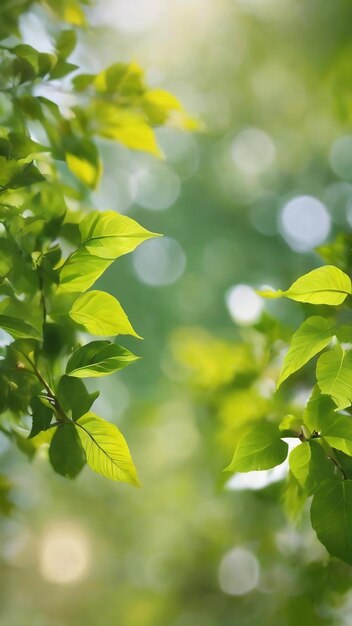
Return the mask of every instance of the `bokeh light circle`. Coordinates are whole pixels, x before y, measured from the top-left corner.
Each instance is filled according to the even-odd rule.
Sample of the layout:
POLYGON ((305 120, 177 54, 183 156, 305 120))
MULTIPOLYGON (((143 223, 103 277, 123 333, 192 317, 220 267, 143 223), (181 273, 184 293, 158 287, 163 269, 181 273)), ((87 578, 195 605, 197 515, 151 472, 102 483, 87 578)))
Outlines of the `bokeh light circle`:
POLYGON ((182 275, 186 267, 186 257, 182 248, 178 242, 172 238, 164 237, 164 238, 148 240, 139 248, 135 252, 132 259, 134 269, 139 279, 146 284, 153 286, 161 286, 175 283, 182 275))
POLYGON ((180 180, 176 173, 166 166, 162 164, 154 164, 152 166, 140 169, 130 177, 130 190, 133 200, 138 204, 144 208, 152 210, 161 210, 169 208, 176 201, 180 191, 180 180))
POLYGON ((256 323, 259 319, 263 309, 263 301, 255 292, 253 288, 247 285, 239 284, 230 289, 226 294, 226 301, 227 307, 232 318, 238 325, 250 325, 256 323))
POLYGON ((234 140, 231 147, 231 153, 233 161, 238 169, 245 175, 254 176, 260 174, 272 164, 276 153, 275 146, 269 135, 261 130, 253 128, 249 128, 241 132, 234 140))
POLYGON ((82 528, 72 523, 62 523, 48 528, 43 537, 40 548, 40 571, 43 578, 50 582, 64 585, 78 582, 83 579, 88 572, 90 564, 90 548, 88 538, 86 534, 82 528))
POLYGON ((311 250, 315 247, 323 243, 329 234, 331 225, 331 218, 324 204, 317 199, 311 196, 297 196, 285 204, 279 217, 279 227, 282 235, 292 249, 303 252, 311 250))
POLYGON ((245 548, 237 547, 226 554, 221 561, 218 574, 219 581, 219 585, 222 591, 227 594, 237 596, 242 596, 254 590, 258 585, 260 573, 260 566, 258 560, 252 552, 245 548))

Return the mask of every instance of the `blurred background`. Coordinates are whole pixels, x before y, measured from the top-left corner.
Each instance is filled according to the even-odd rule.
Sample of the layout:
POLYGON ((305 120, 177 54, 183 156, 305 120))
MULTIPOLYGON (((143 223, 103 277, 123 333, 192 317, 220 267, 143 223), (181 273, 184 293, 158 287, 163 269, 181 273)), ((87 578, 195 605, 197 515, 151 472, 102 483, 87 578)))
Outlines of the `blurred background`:
MULTIPOLYGON (((230 477, 221 470, 229 464, 240 427, 272 411, 282 415, 300 410, 309 390, 303 381, 290 396, 272 398, 284 339, 305 318, 302 305, 288 301, 262 302, 253 289, 263 285, 286 288, 299 275, 323 262, 315 250, 352 226, 352 3, 346 0, 101 0, 88 10, 93 29, 81 34, 75 59, 84 71, 95 72, 116 61, 135 60, 145 69, 149 85, 173 91, 191 114, 202 121, 202 131, 192 134, 165 128, 156 131, 165 160, 101 142, 105 171, 100 187, 91 197, 92 206, 126 213, 165 237, 147 242, 132 255, 120 258, 98 284, 118 297, 143 341, 127 340, 122 343, 143 357, 135 366, 101 381, 102 397, 96 404, 96 412, 119 425, 128 440, 144 488, 138 490, 104 480, 87 469, 72 483, 53 474, 42 452, 30 465, 20 451, 9 450, 4 436, 0 440, 0 469, 13 476, 13 514, 0 520, 0 624, 4 626, 245 626, 260 623, 281 626, 352 625, 351 569, 329 558, 309 527, 307 510, 298 524, 284 515, 282 500, 299 509, 298 494, 286 487, 287 464, 271 471, 230 477)), ((48 42, 40 14, 33 10, 20 24, 25 41, 45 50, 48 42)), ((337 239, 337 257, 344 241, 337 239)))

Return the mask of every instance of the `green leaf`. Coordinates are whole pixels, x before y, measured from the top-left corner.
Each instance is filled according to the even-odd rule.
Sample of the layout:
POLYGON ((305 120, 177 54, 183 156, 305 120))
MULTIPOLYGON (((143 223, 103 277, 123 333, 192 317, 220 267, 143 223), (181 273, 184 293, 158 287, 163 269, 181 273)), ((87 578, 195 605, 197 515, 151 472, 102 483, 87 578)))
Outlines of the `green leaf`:
POLYGON ((352 456, 352 417, 343 414, 335 413, 332 415, 322 413, 319 420, 320 430, 320 434, 332 447, 342 451, 346 454, 352 456))
POLYGON ((45 179, 38 169, 34 165, 33 163, 28 163, 19 171, 14 174, 9 183, 5 185, 5 188, 13 189, 17 189, 23 187, 29 186, 36 183, 44 181, 45 179))
POLYGON ((112 480, 126 482, 136 486, 139 485, 136 469, 133 463, 126 441, 117 426, 106 421, 92 413, 88 413, 78 419, 76 423, 78 427, 78 433, 85 451, 88 465, 96 472, 112 480))
POLYGON ((332 399, 327 395, 322 395, 316 386, 304 412, 303 418, 305 423, 311 431, 319 433, 327 442, 331 446, 349 455, 352 455, 352 417, 342 414, 336 412, 336 407, 332 399))
POLYGON ((281 433, 281 436, 286 437, 298 437, 302 429, 302 420, 298 419, 295 415, 288 415, 279 423, 279 429, 281 433))
POLYGON ((321 423, 320 421, 321 415, 326 415, 331 416, 335 413, 336 406, 330 397, 322 394, 317 384, 314 388, 303 414, 303 421, 312 433, 314 431, 319 432, 321 428, 321 423))
POLYGON ((39 397, 34 397, 31 401, 30 406, 32 414, 32 428, 29 435, 29 438, 33 438, 39 433, 48 429, 51 423, 53 415, 53 410, 46 405, 42 403, 39 397))
POLYGON ((150 89, 145 94, 143 98, 143 107, 148 116, 148 117, 152 124, 160 125, 166 122, 171 112, 177 111, 182 112, 183 108, 178 99, 171 93, 162 89, 150 89))
POLYGON ((65 59, 69 56, 76 46, 77 40, 76 32, 73 30, 64 30, 59 33, 56 41, 55 48, 57 53, 59 57, 65 59))
POLYGON ((80 226, 82 243, 91 254, 106 259, 112 260, 132 251, 144 241, 159 235, 148 231, 137 223, 136 221, 124 215, 121 215, 113 211, 100 212, 98 211, 92 211, 83 221, 80 226))
MULTIPOLYGON (((30 301, 13 297, 4 298, 0 303, 0 317, 7 317, 12 318, 18 321, 20 326, 27 330, 31 329, 31 335, 25 335, 31 338, 38 339, 42 338, 42 327, 43 321, 42 310, 40 304, 40 293, 31 293, 31 297, 30 301), (24 328, 23 324, 27 325, 24 328)), ((16 281, 19 291, 22 287, 21 282, 16 281)), ((12 281, 14 277, 11 272, 9 275, 9 280, 12 281)), ((35 286, 37 289, 37 281, 35 286)))
POLYGON ((104 292, 95 290, 97 291, 91 291, 79 297, 74 303, 69 313, 70 317, 78 324, 84 326, 87 331, 93 335, 102 336, 109 336, 121 334, 127 334, 140 338, 134 330, 120 304, 113 296, 104 292))
POLYGON ((288 450, 288 444, 280 439, 281 433, 276 425, 268 422, 255 424, 239 441, 232 460, 230 464, 225 471, 246 472, 257 470, 266 470, 280 464, 285 460, 288 450))
POLYGON ((289 349, 285 357, 277 385, 278 387, 292 374, 302 367, 319 352, 329 344, 335 332, 334 328, 329 321, 322 317, 318 316, 312 316, 303 322, 299 329, 294 334, 291 341, 289 349))
POLYGON ((64 143, 64 147, 66 154, 66 162, 69 169, 83 184, 93 189, 97 186, 100 180, 102 172, 102 164, 96 145, 91 141, 87 139, 82 139, 78 140, 70 136, 64 143))
POLYGON ((55 54, 45 53, 38 53, 38 72, 39 76, 44 76, 51 72, 55 67, 57 63, 57 58, 55 54))
POLYGON ((352 291, 351 281, 348 275, 335 266, 327 265, 311 271, 296 280, 287 291, 280 290, 276 291, 259 291, 258 293, 264 297, 271 298, 287 297, 296 301, 314 304, 323 304, 336 306, 342 304, 348 295, 351 295, 352 291))
POLYGON ((336 479, 329 481, 324 481, 314 496, 311 509, 311 522, 319 540, 326 548, 330 554, 337 557, 352 565, 352 480, 337 481, 336 479))
POLYGON ((289 456, 289 460, 290 470, 302 487, 310 494, 314 493, 319 486, 322 480, 328 479, 332 479, 334 475, 334 465, 328 458, 318 440, 313 440, 302 443, 292 450, 289 456))
POLYGON ((19 319, 5 315, 0 315, 0 328, 2 328, 16 339, 25 338, 31 338, 41 340, 42 338, 41 334, 32 326, 28 324, 21 319, 19 319))
POLYGON ((139 96, 144 92, 145 88, 143 80, 143 70, 135 63, 128 64, 124 63, 114 63, 114 64, 105 69, 95 76, 94 81, 94 85, 97 92, 105 94, 113 95, 117 92, 126 96, 136 95, 139 96))
POLYGON ((60 290, 73 293, 83 292, 90 288, 111 264, 112 261, 103 259, 92 255, 84 248, 80 248, 69 257, 61 268, 60 273, 60 290))
POLYGON ((341 326, 338 328, 336 328, 336 336, 340 343, 352 343, 352 327, 350 326, 341 326))
POLYGON ((55 472, 65 477, 74 478, 79 474, 86 462, 85 455, 80 439, 74 426, 69 422, 58 427, 52 438, 49 449, 49 460, 55 472))
POLYGON ((59 60, 55 66, 50 73, 50 78, 54 80, 61 78, 78 69, 78 66, 75 64, 67 62, 64 60, 59 60))
POLYGON ((333 349, 321 355, 318 360, 316 372, 318 385, 322 393, 330 395, 339 409, 343 409, 349 407, 352 402, 352 351, 346 352, 340 345, 336 345, 333 349))
POLYGON ((129 110, 125 108, 117 106, 111 102, 98 101, 92 111, 92 116, 95 117, 96 129, 96 133, 102 137, 119 141, 124 145, 129 148, 148 152, 158 157, 162 156, 156 141, 154 131, 146 121, 144 116, 141 112, 129 110))
POLYGON ((80 92, 86 90, 93 82, 96 76, 95 74, 80 74, 76 76, 72 79, 72 83, 76 91, 80 92))
POLYGON ((67 165, 71 172, 82 182, 89 187, 94 189, 97 186, 101 176, 102 169, 100 161, 96 162, 91 162, 87 159, 82 156, 77 156, 73 154, 66 153, 66 159, 67 165))
POLYGON ((14 244, 9 240, 4 238, 0 238, 0 280, 6 277, 12 268, 16 258, 18 256, 18 252, 14 244))
POLYGON ((41 144, 33 140, 28 136, 24 134, 20 133, 9 133, 9 140, 10 144, 9 151, 9 158, 14 159, 20 159, 35 158, 36 154, 44 151, 49 151, 49 149, 41 144))
POLYGON ((89 393, 81 380, 64 375, 59 381, 57 388, 57 395, 62 407, 67 414, 71 411, 73 420, 76 420, 84 414, 88 412, 92 405, 99 395, 99 391, 91 393, 89 393))
POLYGON ((99 377, 108 375, 121 369, 139 358, 123 347, 107 341, 94 341, 75 350, 68 362, 65 373, 78 378, 91 377, 99 377))

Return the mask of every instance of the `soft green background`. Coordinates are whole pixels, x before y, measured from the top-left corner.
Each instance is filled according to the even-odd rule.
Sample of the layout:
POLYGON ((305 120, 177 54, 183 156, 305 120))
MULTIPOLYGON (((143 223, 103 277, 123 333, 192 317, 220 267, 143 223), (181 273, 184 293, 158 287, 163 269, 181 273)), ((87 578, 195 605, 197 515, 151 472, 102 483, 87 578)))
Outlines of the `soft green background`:
MULTIPOLYGON (((52 473, 43 453, 30 466, 20 452, 9 451, 1 438, 0 466, 13 475, 16 509, 11 518, 1 520, 0 573, 0 624, 6 626, 237 626, 261 623, 281 626, 350 625, 351 569, 329 558, 304 520, 298 528, 285 517, 280 506, 282 483, 274 483, 262 491, 224 489, 222 469, 231 461, 231 431, 252 411, 264 411, 265 384, 255 396, 231 396, 231 364, 246 376, 251 369, 251 357, 234 345, 250 330, 234 324, 225 300, 229 289, 236 285, 287 287, 295 277, 321 263, 316 252, 298 250, 300 234, 314 237, 325 218, 327 237, 348 229, 352 219, 352 151, 351 128, 352 6, 349 0, 104 0, 89 12, 97 28, 82 35, 76 61, 90 72, 116 60, 136 60, 145 68, 150 84, 172 90, 204 125, 204 131, 192 136, 164 128, 157 133, 166 158, 162 163, 107 143, 101 145, 105 166, 104 180, 90 202, 99 208, 123 211, 168 238, 149 244, 113 265, 99 285, 118 297, 144 341, 126 340, 125 344, 144 358, 127 370, 101 382, 102 400, 97 402, 97 413, 117 423, 128 439, 143 485, 142 490, 111 483, 87 470, 72 484, 52 473), (283 206, 298 196, 314 196, 326 207, 306 225, 308 207, 299 214, 303 225, 295 230, 298 241, 294 246, 282 224, 283 206)), ((265 306, 290 328, 296 327, 305 314, 299 303, 281 302, 265 306)), ((21 24, 27 41, 46 48, 35 12, 21 24)))

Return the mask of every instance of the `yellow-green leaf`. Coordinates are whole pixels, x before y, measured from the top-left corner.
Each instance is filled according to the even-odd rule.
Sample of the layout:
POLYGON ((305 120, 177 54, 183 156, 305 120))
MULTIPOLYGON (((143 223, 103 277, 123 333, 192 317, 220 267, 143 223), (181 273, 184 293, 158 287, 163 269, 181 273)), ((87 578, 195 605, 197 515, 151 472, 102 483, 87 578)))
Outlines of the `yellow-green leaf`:
POLYGON ((91 188, 95 188, 98 184, 100 179, 102 170, 101 161, 99 160, 95 163, 90 161, 83 157, 79 157, 75 155, 70 153, 66 153, 66 162, 68 167, 73 174, 82 182, 91 188))
POLYGON ((322 419, 330 420, 333 416, 335 414, 336 406, 330 396, 322 394, 318 385, 315 386, 303 413, 303 422, 311 432, 315 431, 319 432, 323 429, 322 423, 322 419))
POLYGON ((327 265, 311 271, 296 280, 287 291, 280 290, 276 291, 259 291, 258 293, 264 297, 273 298, 286 297, 296 301, 314 304, 323 304, 336 306, 342 304, 348 295, 351 295, 352 291, 351 281, 348 275, 338 268, 330 265, 327 265))
POLYGON ((99 102, 94 111, 97 118, 97 124, 96 133, 103 137, 119 141, 124 145, 129 148, 148 152, 158 157, 162 156, 161 152, 157 144, 154 132, 150 125, 146 121, 143 114, 124 109, 108 102, 99 102))
POLYGON ((314 492, 318 487, 322 480, 329 479, 334 477, 334 465, 328 458, 318 440, 313 440, 302 443, 292 450, 289 456, 289 460, 290 470, 302 487, 310 494, 314 492))
POLYGON ((61 268, 60 273, 60 291, 75 293, 83 292, 90 288, 103 273, 111 264, 111 260, 104 259, 91 255, 85 248, 80 248, 72 254, 71 254, 61 268))
POLYGON ((352 403, 352 351, 345 352, 338 343, 335 348, 321 355, 318 360, 316 373, 317 377, 317 381, 322 394, 326 394, 332 397, 338 409, 343 409, 349 407, 352 403))
POLYGON ((238 443, 232 461, 225 471, 244 472, 269 469, 282 463, 286 459, 288 448, 287 443, 281 440, 282 435, 276 425, 268 422, 262 422, 254 425, 251 430, 244 434, 238 443))
POLYGON ((139 358, 123 347, 107 341, 94 341, 76 349, 69 360, 66 369, 66 373, 71 377, 81 378, 90 377, 99 377, 111 374, 123 368, 139 358))
POLYGON ((87 331, 93 335, 102 336, 109 336, 121 334, 134 335, 132 336, 139 337, 134 330, 120 304, 112 295, 98 290, 93 290, 82 295, 75 301, 69 313, 71 318, 77 323, 84 326, 87 331))
POLYGON ((77 429, 83 448, 85 452, 88 465, 96 472, 111 480, 127 482, 138 487, 139 484, 137 472, 131 457, 130 452, 124 437, 116 426, 89 412, 77 420, 77 429))
POLYGON ((104 259, 115 259, 134 250, 139 245, 146 240, 159 235, 148 231, 134 220, 124 215, 121 215, 113 211, 100 212, 94 211, 87 215, 80 226, 82 243, 89 252, 91 254, 104 259))
POLYGON ((303 322, 299 329, 294 334, 291 341, 289 349, 285 357, 277 385, 278 387, 292 374, 302 367, 319 352, 329 344, 336 331, 330 322, 324 318, 319 316, 312 316, 303 322))

